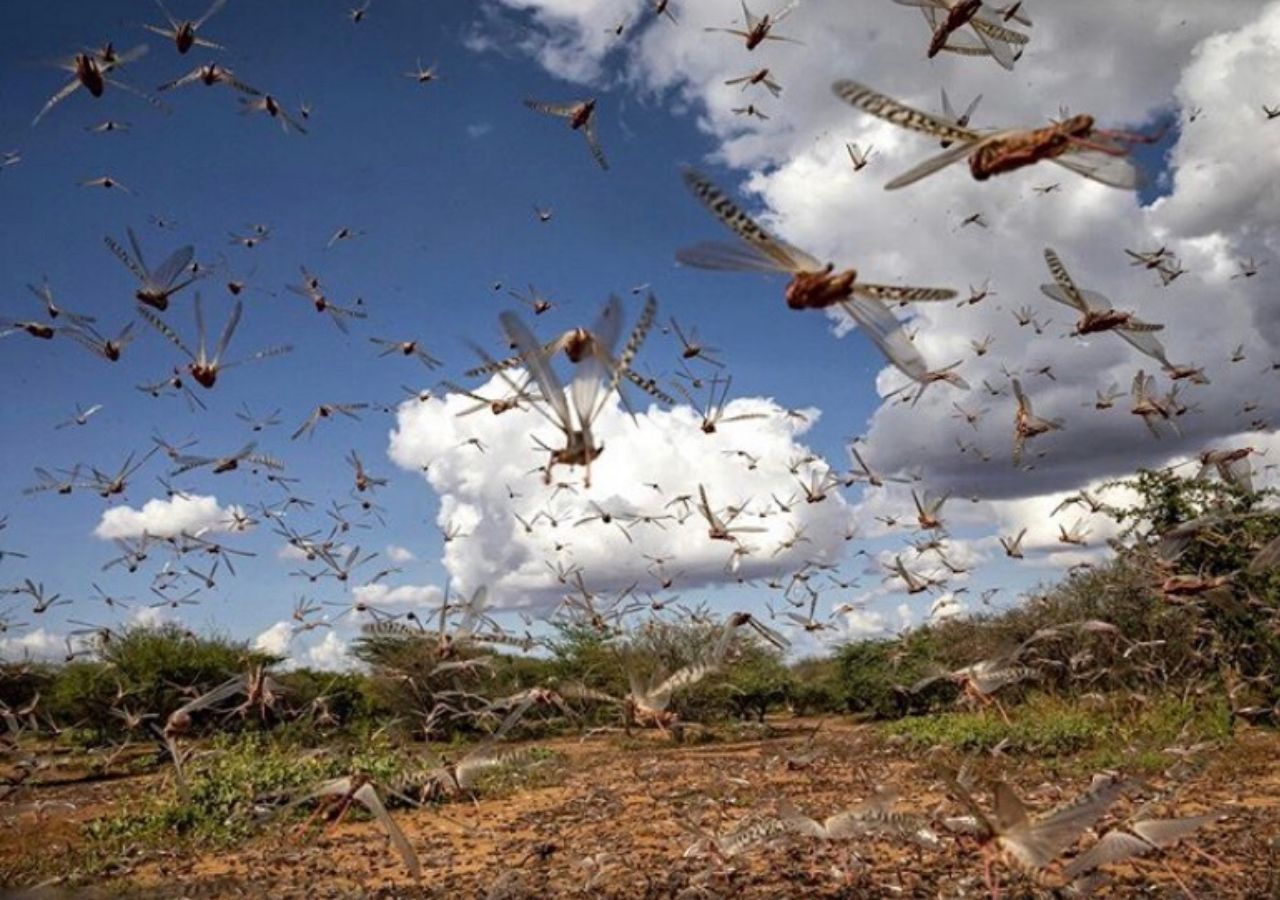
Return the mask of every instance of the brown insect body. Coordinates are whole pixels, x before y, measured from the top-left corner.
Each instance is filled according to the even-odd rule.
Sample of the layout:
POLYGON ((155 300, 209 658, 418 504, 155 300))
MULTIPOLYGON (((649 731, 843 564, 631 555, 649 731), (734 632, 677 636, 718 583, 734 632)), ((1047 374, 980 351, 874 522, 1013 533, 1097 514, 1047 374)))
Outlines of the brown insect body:
POLYGON ((204 388, 209 389, 215 385, 217 377, 218 370, 216 366, 206 365, 195 363, 189 363, 187 369, 194 380, 204 388))
POLYGON ((1082 113, 1050 126, 992 142, 981 147, 969 158, 972 176, 979 181, 1034 164, 1042 160, 1058 157, 1071 148, 1073 141, 1089 138, 1094 130, 1094 117, 1082 113))
POLYGON ((154 308, 160 311, 167 311, 169 304, 168 294, 162 291, 152 290, 141 288, 135 294, 135 298, 143 304, 154 308))
POLYGON ((576 108, 570 120, 570 127, 574 130, 578 130, 585 126, 589 121, 594 111, 596 103, 595 99, 590 99, 583 102, 576 108))
POLYGON ((794 309, 817 309, 826 308, 849 298, 857 276, 856 270, 851 269, 835 274, 833 265, 829 263, 823 270, 816 272, 797 272, 785 290, 785 299, 788 307, 794 309))
POLYGON ((564 351, 566 356, 572 363, 577 364, 587 357, 592 352, 595 345, 595 339, 589 330, 584 328, 575 328, 567 336, 564 343, 564 351))
MULTIPOLYGON (((194 44, 195 38, 195 24, 189 21, 181 24, 176 30, 174 34, 174 39, 177 50, 181 54, 185 54, 191 49, 194 44)), ((216 68, 216 66, 212 66, 209 68, 216 68)))
MULTIPOLYGON (((75 58, 75 75, 92 96, 101 97, 105 89, 105 78, 97 60, 91 54, 78 54, 75 58)), ((106 54, 109 49, 104 51, 104 61, 106 61, 106 54)))
POLYGON ((963 0, 950 9, 946 17, 938 26, 933 35, 926 57, 932 59, 942 50, 952 33, 970 22, 982 7, 982 0, 963 0))
POLYGON ((33 337, 48 340, 52 339, 55 334, 55 329, 51 326, 43 323, 33 322, 22 323, 20 327, 33 337))
POLYGON ((1131 322, 1133 318, 1133 313, 1116 310, 1091 310, 1080 319, 1073 334, 1082 335, 1107 331, 1123 327, 1131 322))
POLYGON ((746 49, 749 51, 754 49, 758 46, 768 37, 771 24, 770 17, 766 14, 748 34, 746 38, 746 49))

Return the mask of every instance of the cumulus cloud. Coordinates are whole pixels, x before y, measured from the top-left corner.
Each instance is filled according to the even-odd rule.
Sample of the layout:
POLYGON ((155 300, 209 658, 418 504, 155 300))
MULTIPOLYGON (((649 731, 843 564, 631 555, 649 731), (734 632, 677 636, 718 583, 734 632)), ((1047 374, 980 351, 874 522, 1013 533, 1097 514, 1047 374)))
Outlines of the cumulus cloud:
MULTIPOLYGON (((1027 52, 1012 77, 989 60, 949 57, 924 63, 925 25, 915 11, 887 2, 851 6, 842 0, 807 0, 788 18, 782 31, 806 45, 773 44, 748 58, 738 39, 703 31, 737 17, 736 3, 683 3, 679 28, 643 15, 643 3, 506 0, 486 7, 492 26, 497 8, 518 9, 538 34, 520 47, 561 78, 623 88, 691 116, 714 143, 713 159, 739 171, 745 206, 783 237, 870 280, 963 288, 989 283, 991 293, 977 305, 925 304, 906 311, 917 347, 934 368, 957 362, 972 391, 933 386, 914 409, 886 398, 869 422, 863 454, 874 469, 918 476, 918 487, 950 492, 951 543, 968 563, 1005 562, 996 537, 1026 528, 1024 566, 1061 567, 1098 560, 1115 525, 1079 507, 1048 515, 1070 493, 1146 466, 1178 465, 1207 447, 1271 445, 1280 408, 1280 372, 1272 367, 1280 332, 1273 277, 1232 278, 1242 258, 1271 259, 1280 249, 1280 153, 1266 134, 1260 108, 1280 76, 1280 4, 1145 0, 1119 4, 1098 0, 1040 6, 1027 52), (938 149, 932 141, 862 114, 833 98, 828 85, 839 77, 857 79, 925 110, 938 110, 941 85, 961 104, 982 92, 974 127, 1033 126, 1058 115, 1060 106, 1093 114, 1107 128, 1151 128, 1158 119, 1175 119, 1159 198, 1145 206, 1137 194, 1102 187, 1050 163, 978 183, 959 165, 901 191, 885 192, 882 184, 938 149), (1209 384, 1176 383, 1188 411, 1177 420, 1182 434, 1155 441, 1129 409, 1128 388, 1139 368, 1157 375, 1161 392, 1174 386, 1156 363, 1110 333, 1070 338, 1074 312, 1042 295, 1045 246, 1054 246, 1079 284, 1164 327, 1159 336, 1173 362, 1203 367, 1209 384), (1014 412, 1009 376, 1018 374, 1039 415, 1062 420, 1064 428, 1032 441, 1022 468, 1011 461, 1014 412), (744 92, 724 83, 762 63, 783 86, 781 99, 746 94, 769 114, 767 122, 736 115, 744 92), (1131 267, 1123 250, 1161 247, 1177 255, 1188 272, 1166 287, 1148 270, 1131 267), (846 140, 876 147, 871 165, 855 174, 843 149, 846 140), (602 33, 608 19, 630 15, 636 24, 621 48, 602 33), (1070 530, 1077 520, 1089 531, 1084 549, 1061 544, 1059 525, 1070 530), (1092 398, 1114 384, 1122 394, 1111 409, 1095 409, 1092 398), (1018 324, 1013 312, 1025 304, 1042 324, 1041 334, 1018 324), (956 414, 955 403, 985 411, 976 429, 956 414), (959 228, 961 219, 981 212, 989 228, 959 228), (979 357, 970 344, 989 339, 991 351, 979 357), (1061 188, 1042 196, 1031 189, 1057 182, 1061 188), (902 51, 914 39, 920 55, 902 51)), ((598 566, 610 553, 592 533, 594 548, 559 552, 541 527, 534 541, 500 525, 481 529, 487 552, 518 573, 512 586, 535 587, 538 550, 553 560, 581 555, 598 566)), ((874 516, 913 516, 908 493, 896 490, 866 492, 853 511, 864 534, 874 539, 903 534, 874 516)), ((447 515, 488 521, 497 510, 476 497, 462 475, 446 470, 437 486, 454 498, 447 515)), ((885 367, 874 385, 883 397, 904 383, 897 371, 885 367)), ((464 560, 485 555, 451 546, 445 555, 471 578, 464 560)), ((965 604, 947 596, 931 615, 957 615, 965 604)), ((700 576, 713 578, 717 560, 701 558, 700 576)), ((741 485, 743 495, 764 496, 754 483, 741 485)), ((1255 460, 1260 482, 1275 474, 1255 460)), ((892 584, 870 594, 877 601, 893 591, 892 584)), ((904 624, 915 617, 905 605, 898 610, 904 624)))
POLYGON ((105 511, 94 531, 95 536, 104 540, 137 538, 147 535, 158 538, 174 537, 182 533, 193 534, 231 531, 233 526, 233 517, 243 511, 237 506, 220 507, 216 497, 210 496, 178 494, 170 498, 154 498, 148 501, 139 510, 129 506, 116 506, 105 511))
POLYGON ((412 551, 404 547, 392 544, 386 548, 386 556, 393 564, 398 565, 414 561, 416 557, 412 551))
POLYGON ((46 660, 58 659, 65 656, 67 635, 55 633, 40 627, 19 635, 0 637, 0 659, 11 660, 31 659, 46 660))
MULTIPOLYGON (((763 204, 762 218, 798 245, 882 279, 962 286, 990 281, 995 294, 978 306, 921 305, 917 345, 935 367, 962 360, 961 371, 971 384, 1008 385, 1001 366, 1014 373, 1051 366, 1057 381, 1022 375, 1042 416, 1063 418, 1067 428, 1036 443, 1046 454, 1029 473, 1008 466, 1013 399, 936 388, 914 409, 886 403, 872 421, 867 454, 872 463, 921 468, 932 485, 991 496, 1021 496, 1072 487, 1101 472, 1122 473, 1244 428, 1239 400, 1258 394, 1258 420, 1280 413, 1280 391, 1258 391, 1257 375, 1280 317, 1258 280, 1228 280, 1235 258, 1280 248, 1280 157, 1258 133, 1268 74, 1280 75, 1280 4, 1205 4, 1191 0, 1143 0, 1118 6, 1100 0, 1038 9, 1033 38, 1013 80, 988 60, 950 58, 925 65, 901 48, 904 41, 926 38, 920 18, 888 2, 853 9, 837 0, 812 0, 786 19, 787 31, 806 46, 773 45, 767 62, 785 90, 766 123, 732 114, 743 95, 722 82, 744 69, 743 50, 731 36, 704 34, 703 26, 725 25, 733 4, 683 4, 681 28, 650 24, 628 44, 625 68, 633 85, 690 102, 725 163, 746 170, 745 188, 763 204), (974 125, 1041 123, 1063 103, 1120 126, 1141 124, 1159 113, 1204 108, 1196 123, 1184 123, 1171 152, 1172 194, 1147 208, 1133 194, 1109 189, 1048 165, 978 184, 960 166, 898 192, 883 192, 883 182, 937 148, 928 140, 854 111, 831 97, 829 83, 840 76, 858 78, 925 109, 936 109, 939 84, 985 95, 974 125), (1049 280, 1040 252, 1047 242, 1055 246, 1083 284, 1167 327, 1161 335, 1174 361, 1205 366, 1213 384, 1183 389, 1201 412, 1183 417, 1184 438, 1157 444, 1122 402, 1104 413, 1080 405, 1113 382, 1126 389, 1138 368, 1159 369, 1111 334, 1068 340, 1070 311, 1039 295, 1038 285, 1049 280), (1166 290, 1146 271, 1129 267, 1121 248, 1163 245, 1178 254, 1191 272, 1166 290), (993 407, 977 443, 993 456, 990 464, 956 451, 955 438, 975 441, 964 422, 947 419, 956 400, 993 407), (853 173, 843 151, 845 139, 876 145, 878 157, 866 171, 853 173), (1051 324, 1039 338, 1017 325, 1011 311, 1026 303, 1051 324), (982 211, 991 228, 956 231, 959 216, 982 211), (992 353, 975 359, 969 340, 993 336, 992 353), (1226 358, 1238 342, 1254 362, 1232 366, 1226 358), (1040 198, 1030 186, 1060 180, 1063 190, 1040 198)), ((594 37, 601 4, 514 0, 575 45, 575 54, 599 60, 606 51, 594 37)), ((879 378, 884 391, 901 383, 888 369, 879 378)))
POLYGON ((438 608, 443 600, 443 589, 434 585, 406 585, 392 586, 380 583, 355 586, 352 590, 353 601, 357 604, 361 604, 380 609, 386 609, 407 607, 413 609, 438 608))
MULTIPOLYGON (((723 425, 713 434, 702 432, 700 416, 687 406, 649 409, 630 419, 615 398, 605 407, 594 429, 606 450, 593 464, 590 490, 579 471, 556 470, 554 485, 544 485, 540 469, 547 457, 532 441, 555 442, 555 433, 534 410, 459 416, 473 401, 449 394, 424 402, 410 401, 400 407, 390 446, 390 457, 405 469, 422 472, 440 499, 439 525, 459 527, 464 535, 445 544, 445 565, 463 592, 487 583, 498 606, 544 605, 562 591, 551 566, 582 569, 592 589, 607 590, 631 585, 654 586, 652 558, 664 559, 667 571, 680 573, 680 585, 733 581, 797 567, 807 560, 832 561, 840 557, 852 521, 850 506, 834 491, 820 502, 806 503, 800 482, 828 468, 799 440, 818 414, 811 411, 807 420, 791 416, 768 398, 736 398, 725 407, 726 417, 760 414, 760 420, 723 425), (750 553, 731 566, 732 545, 709 539, 705 521, 694 511, 700 484, 718 511, 735 504, 746 508, 734 524, 759 529, 740 535, 750 553), (612 522, 584 521, 602 510, 614 517, 612 522), (487 449, 480 453, 470 440, 476 439, 487 449), (778 514, 779 502, 791 512, 778 514), (748 452, 755 462, 735 454, 748 452)), ((477 392, 489 397, 503 391, 504 383, 497 379, 477 392)))
POLYGON ((283 657, 287 656, 293 633, 291 623, 287 621, 278 621, 254 637, 253 644, 254 648, 270 655, 283 657))
POLYGON ((324 671, 339 671, 351 668, 354 662, 347 654, 347 642, 334 632, 328 631, 322 640, 308 648, 303 655, 294 658, 296 663, 324 671))

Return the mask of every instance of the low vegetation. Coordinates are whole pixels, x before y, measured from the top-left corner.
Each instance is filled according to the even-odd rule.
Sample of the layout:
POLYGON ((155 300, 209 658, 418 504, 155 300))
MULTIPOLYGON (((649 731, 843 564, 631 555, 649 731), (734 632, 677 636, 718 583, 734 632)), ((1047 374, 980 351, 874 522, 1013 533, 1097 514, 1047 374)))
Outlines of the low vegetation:
MULTIPOLYGON (((1280 691, 1272 675, 1280 669, 1280 574, 1254 565, 1260 549, 1280 538, 1280 515, 1263 507, 1260 495, 1162 473, 1144 473, 1128 484, 1140 499, 1132 508, 1110 511, 1123 528, 1111 562, 1075 572, 1008 611, 939 622, 888 639, 848 642, 824 656, 787 663, 778 650, 752 635, 736 634, 723 666, 673 696, 671 709, 684 721, 713 726, 693 733, 691 741, 733 734, 730 723, 765 723, 768 714, 853 714, 878 724, 882 738, 912 754, 1032 756, 1073 775, 1106 768, 1147 774, 1169 767, 1180 747, 1229 740, 1241 719, 1273 727, 1280 691), (983 660, 1016 660, 1024 674, 976 704, 955 674, 983 660)), ((71 752, 91 751, 92 767, 145 771, 170 762, 161 731, 171 710, 254 665, 272 669, 282 693, 264 715, 218 712, 195 719, 185 766, 190 796, 184 801, 172 783, 136 796, 114 812, 85 825, 92 860, 173 842, 220 848, 246 839, 284 802, 326 779, 359 773, 382 787, 423 766, 429 752, 444 746, 455 759, 486 740, 529 689, 546 688, 563 701, 533 704, 507 737, 536 738, 621 724, 619 704, 572 702, 588 692, 623 699, 633 688, 699 661, 722 627, 702 615, 676 622, 655 620, 622 634, 581 623, 562 623, 537 654, 463 643, 448 648, 435 630, 399 623, 367 629, 352 650, 361 667, 342 673, 279 669, 280 661, 220 635, 197 636, 174 626, 136 627, 101 638, 96 656, 59 665, 9 663, 0 674, 0 701, 13 711, 41 697, 34 723, 71 752), (100 751, 112 747, 133 750, 117 757, 100 751)), ((495 765, 479 783, 492 792, 528 783, 528 771, 495 765)), ((20 767, 10 774, 14 791, 30 773, 20 767)))

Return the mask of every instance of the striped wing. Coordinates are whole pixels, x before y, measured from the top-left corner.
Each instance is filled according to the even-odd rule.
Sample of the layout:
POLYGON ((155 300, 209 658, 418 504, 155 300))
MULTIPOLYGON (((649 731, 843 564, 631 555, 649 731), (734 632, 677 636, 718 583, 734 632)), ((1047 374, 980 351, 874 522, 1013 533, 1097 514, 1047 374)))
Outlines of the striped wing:
MULTIPOLYGON (((1081 312, 1087 312, 1089 307, 1060 258, 1052 248, 1045 248, 1044 257, 1048 268, 1059 290, 1055 291, 1053 286, 1042 286, 1040 290, 1052 299, 1073 307, 1081 312)), ((1110 308, 1109 302, 1102 308, 1110 308)))
POLYGON ((898 286, 890 286, 855 282, 851 292, 860 296, 882 301, 905 303, 949 300, 957 297, 957 292, 951 289, 898 286))
POLYGON ((565 118, 573 117, 579 104, 557 104, 527 99, 523 102, 529 109, 545 114, 565 118))
POLYGON ((976 142, 981 138, 978 133, 901 103, 864 85, 851 80, 838 80, 832 86, 832 90, 840 99, 862 111, 901 127, 943 139, 968 144, 976 142))
POLYGON ((1007 44, 1022 45, 1029 43, 1029 37, 1023 33, 1010 29, 1002 24, 997 18, 980 11, 969 23, 981 35, 1007 44))
POLYGON ((706 205, 715 216, 745 242, 746 248, 726 248, 722 245, 699 245, 680 252, 676 258, 688 265, 717 269, 745 269, 789 272, 820 271, 824 266, 812 256, 772 235, 744 213, 717 187, 702 174, 690 168, 685 170, 683 177, 686 184, 696 197, 706 205))

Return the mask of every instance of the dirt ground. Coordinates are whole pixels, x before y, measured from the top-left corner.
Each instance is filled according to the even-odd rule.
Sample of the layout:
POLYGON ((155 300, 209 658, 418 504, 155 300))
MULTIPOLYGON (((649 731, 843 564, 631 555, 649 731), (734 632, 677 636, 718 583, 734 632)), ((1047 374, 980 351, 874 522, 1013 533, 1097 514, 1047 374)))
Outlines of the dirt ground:
MULTIPOLYGON (((393 814, 420 856, 424 876, 415 883, 374 822, 347 820, 304 841, 286 824, 267 825, 259 836, 234 851, 194 855, 150 851, 120 862, 91 884, 59 882, 22 896, 273 897, 762 897, 986 897, 980 855, 972 844, 945 831, 942 819, 963 814, 931 775, 929 754, 909 754, 870 727, 825 720, 811 746, 804 740, 817 721, 778 723, 769 738, 742 742, 675 745, 652 733, 627 741, 615 737, 565 738, 539 743, 558 753, 528 785, 497 796, 421 809, 394 809, 393 814), (769 814, 783 797, 819 821, 869 796, 877 785, 892 785, 902 793, 897 808, 925 816, 942 838, 937 848, 923 848, 899 838, 875 837, 826 842, 790 835, 772 838, 721 861, 688 850, 698 838, 680 826, 682 818, 716 834, 769 814)), ((1098 897, 1280 898, 1280 734, 1249 729, 1229 747, 1205 752, 1204 765, 1174 781, 1167 774, 1146 779, 1141 790, 1112 808, 1117 818, 1135 810, 1143 797, 1173 795, 1177 801, 1155 808, 1158 816, 1220 813, 1221 820, 1150 860, 1110 867, 1098 897)), ((0 803, 0 873, 12 870, 25 854, 64 854, 84 841, 81 826, 125 798, 157 786, 160 775, 80 782, 75 772, 59 770, 22 795, 20 805, 0 803)), ((1044 812, 1088 786, 1089 772, 1051 770, 1032 758, 986 756, 973 762, 980 779, 1000 777, 1011 783, 1034 812, 1044 812)), ((1053 877, 1040 886, 1001 867, 1002 897, 1055 896, 1053 877)))

